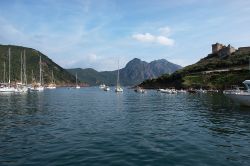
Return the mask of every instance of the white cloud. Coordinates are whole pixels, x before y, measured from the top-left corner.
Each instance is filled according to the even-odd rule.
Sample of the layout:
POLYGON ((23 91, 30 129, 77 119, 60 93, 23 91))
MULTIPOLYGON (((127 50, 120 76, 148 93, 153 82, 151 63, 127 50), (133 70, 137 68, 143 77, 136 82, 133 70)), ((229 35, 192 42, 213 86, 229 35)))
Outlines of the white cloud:
POLYGON ((132 35, 132 38, 141 42, 145 42, 156 43, 166 46, 173 46, 174 44, 174 40, 169 38, 165 36, 156 36, 149 33, 144 33, 146 34, 136 34, 132 35))
POLYGON ((167 46, 173 46, 174 44, 174 40, 166 37, 164 36, 158 36, 156 39, 157 43, 167 46))
POLYGON ((154 36, 149 33, 144 33, 146 34, 136 34, 132 36, 133 38, 139 41, 144 42, 151 42, 155 41, 155 36, 154 36))

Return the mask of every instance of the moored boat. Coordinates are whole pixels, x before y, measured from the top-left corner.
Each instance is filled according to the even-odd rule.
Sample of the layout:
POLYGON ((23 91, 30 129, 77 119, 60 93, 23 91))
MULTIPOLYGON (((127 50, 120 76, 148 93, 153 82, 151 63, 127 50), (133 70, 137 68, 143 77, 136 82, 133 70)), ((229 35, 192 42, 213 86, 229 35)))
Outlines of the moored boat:
POLYGON ((246 80, 242 83, 246 86, 247 90, 244 91, 239 89, 240 88, 233 90, 227 90, 223 91, 223 94, 235 102, 236 102, 242 105, 249 106, 250 106, 250 80, 246 80))
POLYGON ((110 87, 108 86, 106 86, 102 89, 105 91, 110 91, 110 87))
POLYGON ((162 93, 172 94, 176 94, 178 92, 174 89, 160 89, 158 90, 162 93))
POLYGON ((101 89, 103 89, 107 86, 105 84, 101 84, 99 87, 101 89))
POLYGON ((119 76, 119 62, 118 60, 118 65, 117 78, 117 84, 115 90, 115 92, 120 93, 118 92, 123 92, 123 90, 121 86, 120 87, 119 76))

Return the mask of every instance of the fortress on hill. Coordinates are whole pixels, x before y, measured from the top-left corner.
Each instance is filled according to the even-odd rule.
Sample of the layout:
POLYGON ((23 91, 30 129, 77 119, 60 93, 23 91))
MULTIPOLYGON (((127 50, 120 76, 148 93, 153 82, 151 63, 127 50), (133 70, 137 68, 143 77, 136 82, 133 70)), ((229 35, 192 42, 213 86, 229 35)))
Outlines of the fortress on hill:
POLYGON ((246 54, 250 53, 250 47, 240 47, 237 49, 236 49, 229 44, 228 46, 222 45, 224 44, 216 43, 214 44, 212 44, 212 54, 217 55, 221 58, 228 57, 226 56, 231 56, 233 53, 234 55, 241 54, 246 54))

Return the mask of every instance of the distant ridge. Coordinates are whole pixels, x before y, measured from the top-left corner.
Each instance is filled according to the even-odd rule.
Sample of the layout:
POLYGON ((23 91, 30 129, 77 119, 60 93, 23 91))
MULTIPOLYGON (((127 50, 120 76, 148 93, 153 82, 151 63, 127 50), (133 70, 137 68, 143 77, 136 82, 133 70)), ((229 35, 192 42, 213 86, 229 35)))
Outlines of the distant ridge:
MULTIPOLYGON (((179 69, 183 68, 182 67, 178 65, 172 63, 164 59, 156 60, 149 63, 141 60, 137 58, 134 58, 134 59, 128 62, 124 68, 120 69, 120 81, 123 86, 129 86, 138 84, 147 79, 150 79, 158 77, 166 73, 172 73, 179 69)), ((77 71, 79 79, 83 82, 85 82, 92 86, 101 84, 102 83, 109 85, 115 85, 116 81, 116 78, 117 70, 113 71, 107 71, 99 72, 93 69, 89 68, 85 69, 76 68, 74 69, 68 69, 69 72, 73 74, 77 71)))

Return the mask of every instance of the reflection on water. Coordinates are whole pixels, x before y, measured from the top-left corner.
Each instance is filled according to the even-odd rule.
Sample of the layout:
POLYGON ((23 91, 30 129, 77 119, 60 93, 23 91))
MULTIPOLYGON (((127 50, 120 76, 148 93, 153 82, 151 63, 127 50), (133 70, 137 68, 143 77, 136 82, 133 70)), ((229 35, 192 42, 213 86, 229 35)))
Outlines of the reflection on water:
POLYGON ((107 165, 227 165, 247 165, 250 161, 250 112, 249 108, 236 105, 220 94, 180 94, 170 95, 149 91, 145 94, 140 94, 126 88, 123 93, 103 92, 99 88, 63 89, 47 90, 41 93, 13 94, 0 94, 0 165, 103 165, 103 162, 107 165))

